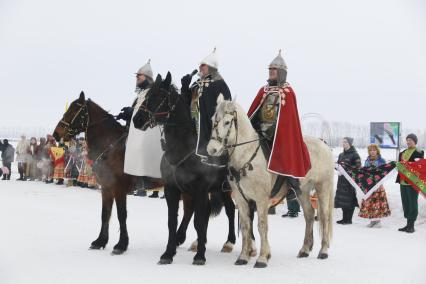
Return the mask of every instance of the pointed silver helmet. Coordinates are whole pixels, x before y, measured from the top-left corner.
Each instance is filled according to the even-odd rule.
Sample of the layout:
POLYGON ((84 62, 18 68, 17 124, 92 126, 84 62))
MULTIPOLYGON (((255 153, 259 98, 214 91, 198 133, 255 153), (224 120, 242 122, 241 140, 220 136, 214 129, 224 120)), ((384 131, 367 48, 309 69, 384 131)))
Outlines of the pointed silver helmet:
POLYGON ((151 78, 152 80, 153 76, 153 73, 150 62, 151 62, 150 58, 147 63, 140 68, 135 74, 141 74, 151 78))
POLYGON ((284 60, 281 55, 281 50, 279 50, 279 53, 270 64, 268 67, 269 68, 275 68, 283 70, 287 70, 288 69, 286 64, 284 60))
POLYGON ((216 51, 216 47, 215 47, 212 53, 211 53, 203 59, 200 63, 200 65, 203 64, 205 64, 216 69, 218 69, 218 57, 216 51))

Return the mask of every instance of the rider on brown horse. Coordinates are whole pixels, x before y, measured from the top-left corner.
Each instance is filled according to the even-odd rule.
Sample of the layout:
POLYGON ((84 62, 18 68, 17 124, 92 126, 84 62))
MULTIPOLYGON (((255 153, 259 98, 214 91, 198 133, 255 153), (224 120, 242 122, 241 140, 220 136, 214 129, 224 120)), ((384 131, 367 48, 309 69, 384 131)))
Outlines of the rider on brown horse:
POLYGON ((145 99, 146 94, 153 82, 153 72, 149 61, 136 72, 136 98, 131 107, 124 107, 121 112, 116 118, 126 120, 126 129, 128 129, 128 136, 126 146, 124 172, 131 175, 139 177, 136 188, 152 189, 159 186, 160 170, 160 163, 162 155, 162 151, 159 143, 160 139, 158 131, 153 130, 145 132, 135 128, 131 119, 139 108, 142 103, 145 99))

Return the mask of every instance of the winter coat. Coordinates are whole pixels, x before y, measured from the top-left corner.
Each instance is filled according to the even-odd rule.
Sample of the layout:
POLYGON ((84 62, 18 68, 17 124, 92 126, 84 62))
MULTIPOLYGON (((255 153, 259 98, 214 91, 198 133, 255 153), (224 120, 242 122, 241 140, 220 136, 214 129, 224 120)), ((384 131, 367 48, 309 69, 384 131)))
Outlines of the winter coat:
POLYGON ((384 159, 379 155, 373 162, 370 158, 370 156, 368 157, 367 158, 364 164, 364 167, 370 167, 375 166, 373 167, 378 167, 382 165, 386 164, 386 160, 384 159))
MULTIPOLYGON (((149 128, 145 131, 135 128, 132 117, 130 124, 129 131, 126 143, 124 167, 124 172, 131 175, 138 176, 145 176, 161 178, 160 165, 163 152, 160 141, 161 137, 160 131, 156 128, 149 128)), ((139 109, 145 99, 146 94, 148 93, 149 89, 145 89, 137 93, 138 97, 135 109, 139 109)), ((133 112, 133 116, 136 115, 137 112, 133 112)))
POLYGON ((30 145, 29 141, 27 140, 20 140, 17 146, 16 151, 17 157, 16 155, 16 160, 17 162, 26 163, 28 160, 28 153, 30 145))
MULTIPOLYGON (((418 159, 424 159, 424 151, 419 149, 416 149, 413 153, 408 161, 409 162, 413 162, 417 160, 418 159)), ((399 159, 397 160, 401 161, 404 153, 407 149, 399 153, 399 159)), ((398 174, 396 181, 396 183, 400 183, 400 175, 398 174)))
POLYGON ((14 156, 15 150, 12 145, 8 144, 3 144, 1 157, 2 159, 3 164, 12 163, 14 160, 14 156))
MULTIPOLYGON (((335 208, 339 208, 350 209, 358 206, 358 202, 356 196, 356 191, 350 183, 346 179, 342 174, 338 179, 336 192, 335 199, 335 208)), ((349 149, 340 154, 338 160, 338 164, 341 164, 357 168, 361 168, 361 161, 360 157, 355 148, 352 145, 349 149)))
MULTIPOLYGON (((213 77, 209 75, 205 78, 197 80, 191 88, 191 94, 183 94, 192 96, 192 93, 196 92, 197 96, 199 110, 198 117, 198 126, 196 127, 198 130, 198 136, 196 152, 197 155, 204 157, 208 156, 206 148, 211 137, 212 125, 212 118, 216 110, 217 98, 221 93, 226 101, 232 99, 230 91, 226 83, 220 75, 213 77)), ((191 103, 191 99, 187 98, 187 101, 191 103)))

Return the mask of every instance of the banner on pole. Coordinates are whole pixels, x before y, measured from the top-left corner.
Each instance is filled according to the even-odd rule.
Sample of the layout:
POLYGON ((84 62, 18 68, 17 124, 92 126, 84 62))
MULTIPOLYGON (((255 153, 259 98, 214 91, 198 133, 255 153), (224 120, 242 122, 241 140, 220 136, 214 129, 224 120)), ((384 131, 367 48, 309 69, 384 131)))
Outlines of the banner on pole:
POLYGON ((398 149, 400 144, 399 145, 400 131, 400 122, 370 122, 370 143, 378 144, 380 148, 385 148, 398 149))

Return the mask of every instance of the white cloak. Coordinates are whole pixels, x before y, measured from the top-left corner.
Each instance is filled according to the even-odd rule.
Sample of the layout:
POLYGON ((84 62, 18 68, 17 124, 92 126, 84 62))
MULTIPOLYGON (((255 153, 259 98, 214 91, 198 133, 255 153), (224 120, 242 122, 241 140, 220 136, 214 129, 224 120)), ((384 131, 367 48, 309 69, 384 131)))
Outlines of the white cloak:
POLYGON ((147 176, 157 178, 161 178, 160 168, 160 164, 163 153, 160 142, 161 136, 158 128, 149 128, 145 131, 135 128, 133 121, 133 118, 137 112, 137 111, 145 99, 145 96, 149 89, 145 89, 137 94, 137 101, 133 112, 126 144, 124 167, 124 172, 131 175, 138 176, 147 176))

